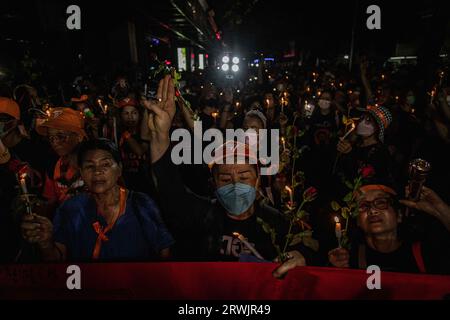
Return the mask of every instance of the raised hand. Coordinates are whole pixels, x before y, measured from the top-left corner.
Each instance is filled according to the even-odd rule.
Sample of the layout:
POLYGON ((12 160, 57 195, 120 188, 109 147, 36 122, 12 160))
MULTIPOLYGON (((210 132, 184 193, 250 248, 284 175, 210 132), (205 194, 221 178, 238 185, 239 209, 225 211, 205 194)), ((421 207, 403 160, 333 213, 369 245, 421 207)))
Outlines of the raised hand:
POLYGON ((168 148, 170 144, 169 131, 176 112, 175 99, 175 90, 173 81, 170 75, 166 75, 159 83, 157 94, 158 101, 154 102, 146 100, 143 103, 144 107, 149 110, 148 120, 147 122, 151 138, 151 161, 156 162, 164 153, 168 148))
MULTIPOLYGON (((400 200, 399 202, 410 208, 425 212, 437 218, 441 218, 444 215, 450 215, 450 207, 431 189, 423 186, 420 194, 420 200, 416 202, 409 200, 400 200)), ((409 189, 410 188, 406 187, 405 194, 407 197, 409 194, 409 189)))
POLYGON ((168 135, 176 110, 175 103, 175 91, 173 81, 169 75, 166 75, 159 83, 157 94, 158 101, 143 100, 144 107, 150 111, 147 123, 152 136, 162 137, 168 135))

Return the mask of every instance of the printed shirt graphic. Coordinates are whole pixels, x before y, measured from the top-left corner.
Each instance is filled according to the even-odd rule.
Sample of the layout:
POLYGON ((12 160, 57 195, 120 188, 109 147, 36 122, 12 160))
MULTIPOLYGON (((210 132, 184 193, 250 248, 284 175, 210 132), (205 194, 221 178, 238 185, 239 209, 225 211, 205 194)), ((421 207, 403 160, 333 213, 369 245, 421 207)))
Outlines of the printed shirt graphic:
POLYGON ((253 254, 248 247, 233 235, 234 231, 244 236, 246 240, 265 260, 273 260, 277 255, 272 243, 269 235, 265 233, 261 226, 256 222, 256 215, 254 215, 248 219, 241 221, 232 219, 228 217, 225 218, 224 228, 222 238, 222 245, 220 253, 223 257, 223 260, 230 261, 237 261, 240 254, 248 254, 253 255, 253 254))

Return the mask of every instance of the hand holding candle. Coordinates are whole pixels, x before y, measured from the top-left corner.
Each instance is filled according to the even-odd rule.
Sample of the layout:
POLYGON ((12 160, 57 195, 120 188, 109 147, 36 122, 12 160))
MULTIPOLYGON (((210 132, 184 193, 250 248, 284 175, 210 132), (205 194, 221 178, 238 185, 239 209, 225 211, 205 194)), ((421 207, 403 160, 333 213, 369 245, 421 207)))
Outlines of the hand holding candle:
POLYGON ((243 235, 236 232, 233 232, 233 236, 234 236, 240 240, 256 257, 262 260, 265 260, 257 250, 247 241, 243 235))

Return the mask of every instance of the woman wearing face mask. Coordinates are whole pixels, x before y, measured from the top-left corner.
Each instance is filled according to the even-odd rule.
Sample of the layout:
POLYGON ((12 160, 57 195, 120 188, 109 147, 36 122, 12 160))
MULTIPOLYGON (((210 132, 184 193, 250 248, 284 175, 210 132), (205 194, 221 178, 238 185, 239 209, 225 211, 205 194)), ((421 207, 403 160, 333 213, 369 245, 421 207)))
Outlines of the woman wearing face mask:
MULTIPOLYGON (((256 160, 247 147, 240 145, 235 145, 234 141, 226 143, 216 150, 214 157, 210 163, 215 193, 217 200, 201 198, 192 193, 187 191, 171 159, 169 131, 175 112, 173 85, 171 78, 167 76, 159 85, 158 96, 162 98, 160 103, 151 106, 151 110, 155 114, 149 122, 149 126, 152 133, 151 146, 152 165, 157 182, 161 200, 161 206, 164 210, 168 224, 173 226, 173 232, 178 242, 178 252, 182 258, 208 260, 237 261, 241 254, 252 254, 252 249, 258 251, 262 257, 268 260, 274 259, 277 253, 272 244, 271 238, 262 228, 257 218, 261 218, 275 228, 278 235, 285 234, 287 223, 279 212, 270 207, 260 205, 256 199, 256 194, 260 184, 259 169, 257 165, 248 163, 250 159, 256 160), (236 232, 247 238, 250 249, 232 233, 236 232), (247 161, 241 164, 235 161, 238 156, 247 161), (227 160, 232 162, 227 164, 227 160)), ((305 258, 296 247, 292 248, 288 259, 275 274, 275 277, 295 266, 305 265, 305 258)))
POLYGON ((374 167, 376 177, 385 181, 392 182, 392 160, 388 150, 384 143, 385 131, 392 122, 392 115, 386 108, 379 106, 368 106, 367 110, 359 120, 356 126, 356 139, 352 142, 345 140, 338 141, 337 150, 342 154, 341 161, 341 171, 348 180, 352 180, 356 177, 359 168, 369 165, 374 167))

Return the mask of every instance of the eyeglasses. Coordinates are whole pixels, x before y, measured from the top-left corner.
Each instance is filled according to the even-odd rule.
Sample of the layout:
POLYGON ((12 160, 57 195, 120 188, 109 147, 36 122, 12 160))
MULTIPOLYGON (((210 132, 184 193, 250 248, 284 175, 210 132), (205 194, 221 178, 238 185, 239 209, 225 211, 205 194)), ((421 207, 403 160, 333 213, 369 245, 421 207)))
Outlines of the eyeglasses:
POLYGON ((372 201, 363 201, 359 203, 359 205, 358 209, 359 213, 363 213, 367 212, 372 208, 374 208, 380 210, 384 210, 388 208, 392 205, 393 201, 391 198, 378 198, 372 201))

